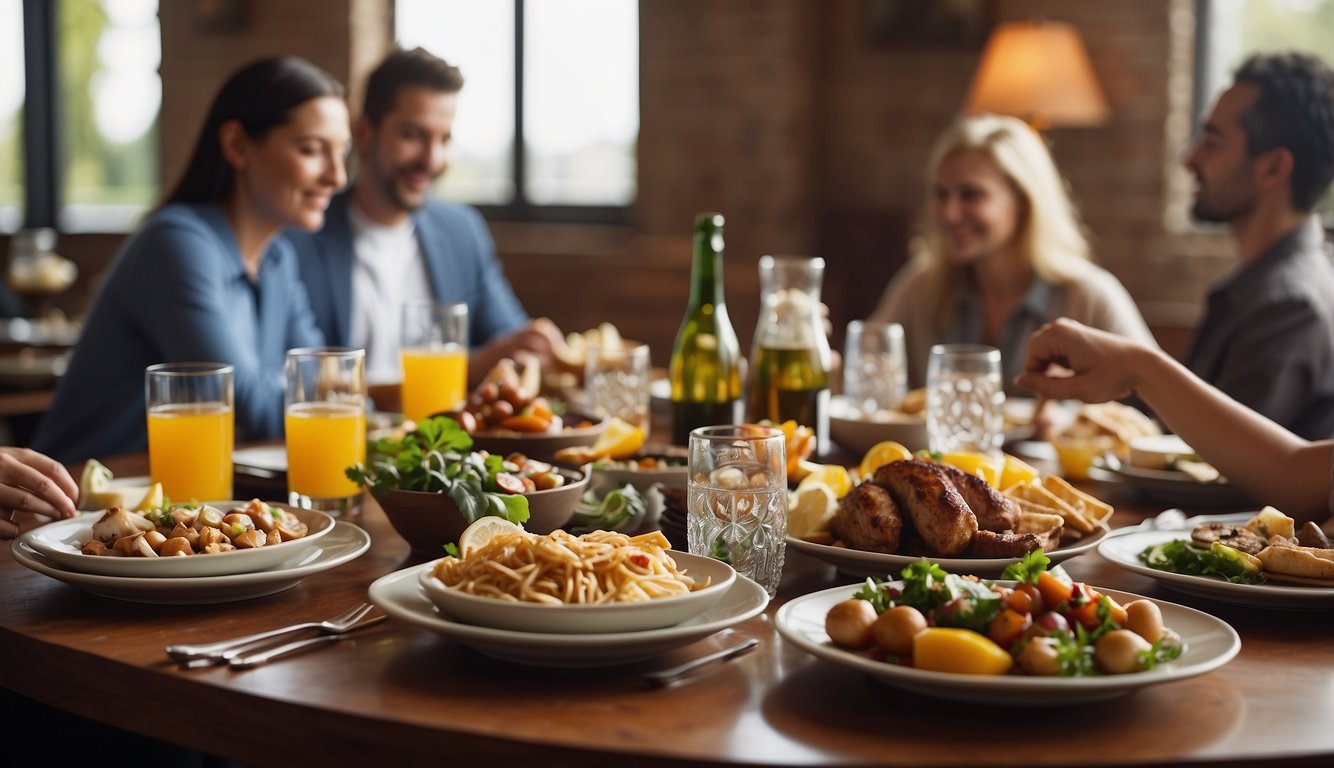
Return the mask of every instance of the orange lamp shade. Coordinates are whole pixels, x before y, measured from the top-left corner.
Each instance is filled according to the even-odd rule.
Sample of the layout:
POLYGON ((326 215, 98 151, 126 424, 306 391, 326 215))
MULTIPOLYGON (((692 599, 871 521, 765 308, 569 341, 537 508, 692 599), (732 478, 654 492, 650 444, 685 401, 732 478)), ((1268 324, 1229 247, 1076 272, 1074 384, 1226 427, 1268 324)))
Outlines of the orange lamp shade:
POLYGON ((1048 21, 1004 22, 996 27, 989 38, 966 100, 965 113, 972 114, 987 112, 1016 116, 1026 120, 1036 128, 1091 126, 1107 122, 1109 109, 1078 31, 1069 23, 1048 21))

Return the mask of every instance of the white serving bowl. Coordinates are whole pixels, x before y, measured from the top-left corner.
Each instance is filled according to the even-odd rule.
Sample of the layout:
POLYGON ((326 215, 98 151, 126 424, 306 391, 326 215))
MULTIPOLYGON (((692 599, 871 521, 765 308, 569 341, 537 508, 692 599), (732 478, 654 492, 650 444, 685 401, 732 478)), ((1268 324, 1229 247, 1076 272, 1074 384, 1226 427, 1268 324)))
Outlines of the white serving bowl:
POLYGON ((643 631, 673 626, 709 610, 729 590, 737 574, 728 564, 705 557, 671 550, 670 555, 681 569, 697 580, 709 579, 709 586, 684 595, 637 602, 596 605, 556 605, 510 601, 472 595, 450 588, 434 576, 434 568, 424 569, 418 578, 424 591, 441 612, 461 622, 490 628, 553 634, 587 634, 643 631))
MULTIPOLYGON (((44 525, 25 534, 24 541, 34 550, 68 568, 82 573, 126 577, 158 577, 169 578, 229 575, 251 573, 274 567, 289 560, 318 543, 334 526, 335 520, 324 512, 294 508, 269 501, 270 506, 285 508, 293 513, 309 528, 305 537, 274 545, 214 554, 154 558, 87 555, 80 551, 83 544, 91 538, 93 525, 105 512, 99 511, 44 525)), ((234 507, 245 507, 248 501, 229 500, 204 503, 225 512, 234 507)))

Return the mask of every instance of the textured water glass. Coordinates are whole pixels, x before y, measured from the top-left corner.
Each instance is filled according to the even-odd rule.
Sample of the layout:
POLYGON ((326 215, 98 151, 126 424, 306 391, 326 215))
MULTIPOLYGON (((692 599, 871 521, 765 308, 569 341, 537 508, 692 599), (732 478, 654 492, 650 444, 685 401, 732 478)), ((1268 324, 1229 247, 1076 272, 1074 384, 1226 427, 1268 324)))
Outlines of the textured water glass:
POLYGON ((687 535, 689 551, 693 554, 711 557, 730 564, 737 572, 758 582, 772 597, 776 595, 783 568, 787 527, 787 482, 784 432, 772 427, 745 424, 696 428, 689 436, 687 535))
POLYGON ((641 344, 631 344, 611 347, 591 346, 586 351, 585 388, 588 403, 596 410, 609 417, 616 417, 640 428, 647 437, 650 427, 649 421, 651 362, 649 346, 641 344))
POLYGON ((1002 383, 1000 350, 990 346, 958 344, 946 344, 932 346, 928 359, 926 423, 930 451, 943 453, 963 451, 995 455, 1000 451, 1004 436, 1004 409, 1005 397, 1002 383))
POLYGON ((848 324, 845 342, 843 368, 843 390, 848 406, 868 417, 885 414, 897 408, 907 393, 907 369, 903 326, 897 323, 871 322, 855 320, 848 324))

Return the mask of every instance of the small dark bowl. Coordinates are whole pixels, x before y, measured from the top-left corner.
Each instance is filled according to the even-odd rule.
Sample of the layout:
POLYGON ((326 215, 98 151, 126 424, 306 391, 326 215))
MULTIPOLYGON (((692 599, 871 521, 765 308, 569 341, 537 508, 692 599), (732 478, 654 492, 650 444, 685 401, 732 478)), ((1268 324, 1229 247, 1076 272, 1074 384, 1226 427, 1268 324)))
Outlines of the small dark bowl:
MULTIPOLYGON (((429 557, 442 557, 445 543, 456 542, 468 523, 447 494, 416 491, 393 490, 379 503, 397 533, 409 543, 414 553, 429 557)), ((557 489, 538 491, 528 494, 530 518, 524 525, 525 530, 533 533, 544 534, 560 528, 569 522, 588 484, 588 474, 579 470, 555 468, 568 482, 557 489)))
POLYGON ((551 433, 526 433, 500 429, 481 431, 473 434, 473 450, 485 450, 492 454, 503 456, 518 452, 532 459, 547 462, 553 461, 556 451, 568 447, 585 447, 593 445, 607 428, 606 420, 571 412, 562 418, 566 425, 575 425, 588 422, 588 426, 570 427, 551 433))

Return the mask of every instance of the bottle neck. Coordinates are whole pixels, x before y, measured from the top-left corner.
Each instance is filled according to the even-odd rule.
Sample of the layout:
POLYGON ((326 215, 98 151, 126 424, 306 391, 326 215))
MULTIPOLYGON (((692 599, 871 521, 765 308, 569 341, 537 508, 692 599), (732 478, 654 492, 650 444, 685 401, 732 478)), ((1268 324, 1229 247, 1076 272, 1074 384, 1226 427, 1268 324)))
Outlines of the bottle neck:
POLYGON ((693 257, 689 306, 695 308, 708 304, 722 307, 725 303, 723 285, 723 271, 722 252, 711 248, 704 244, 697 243, 693 257))

